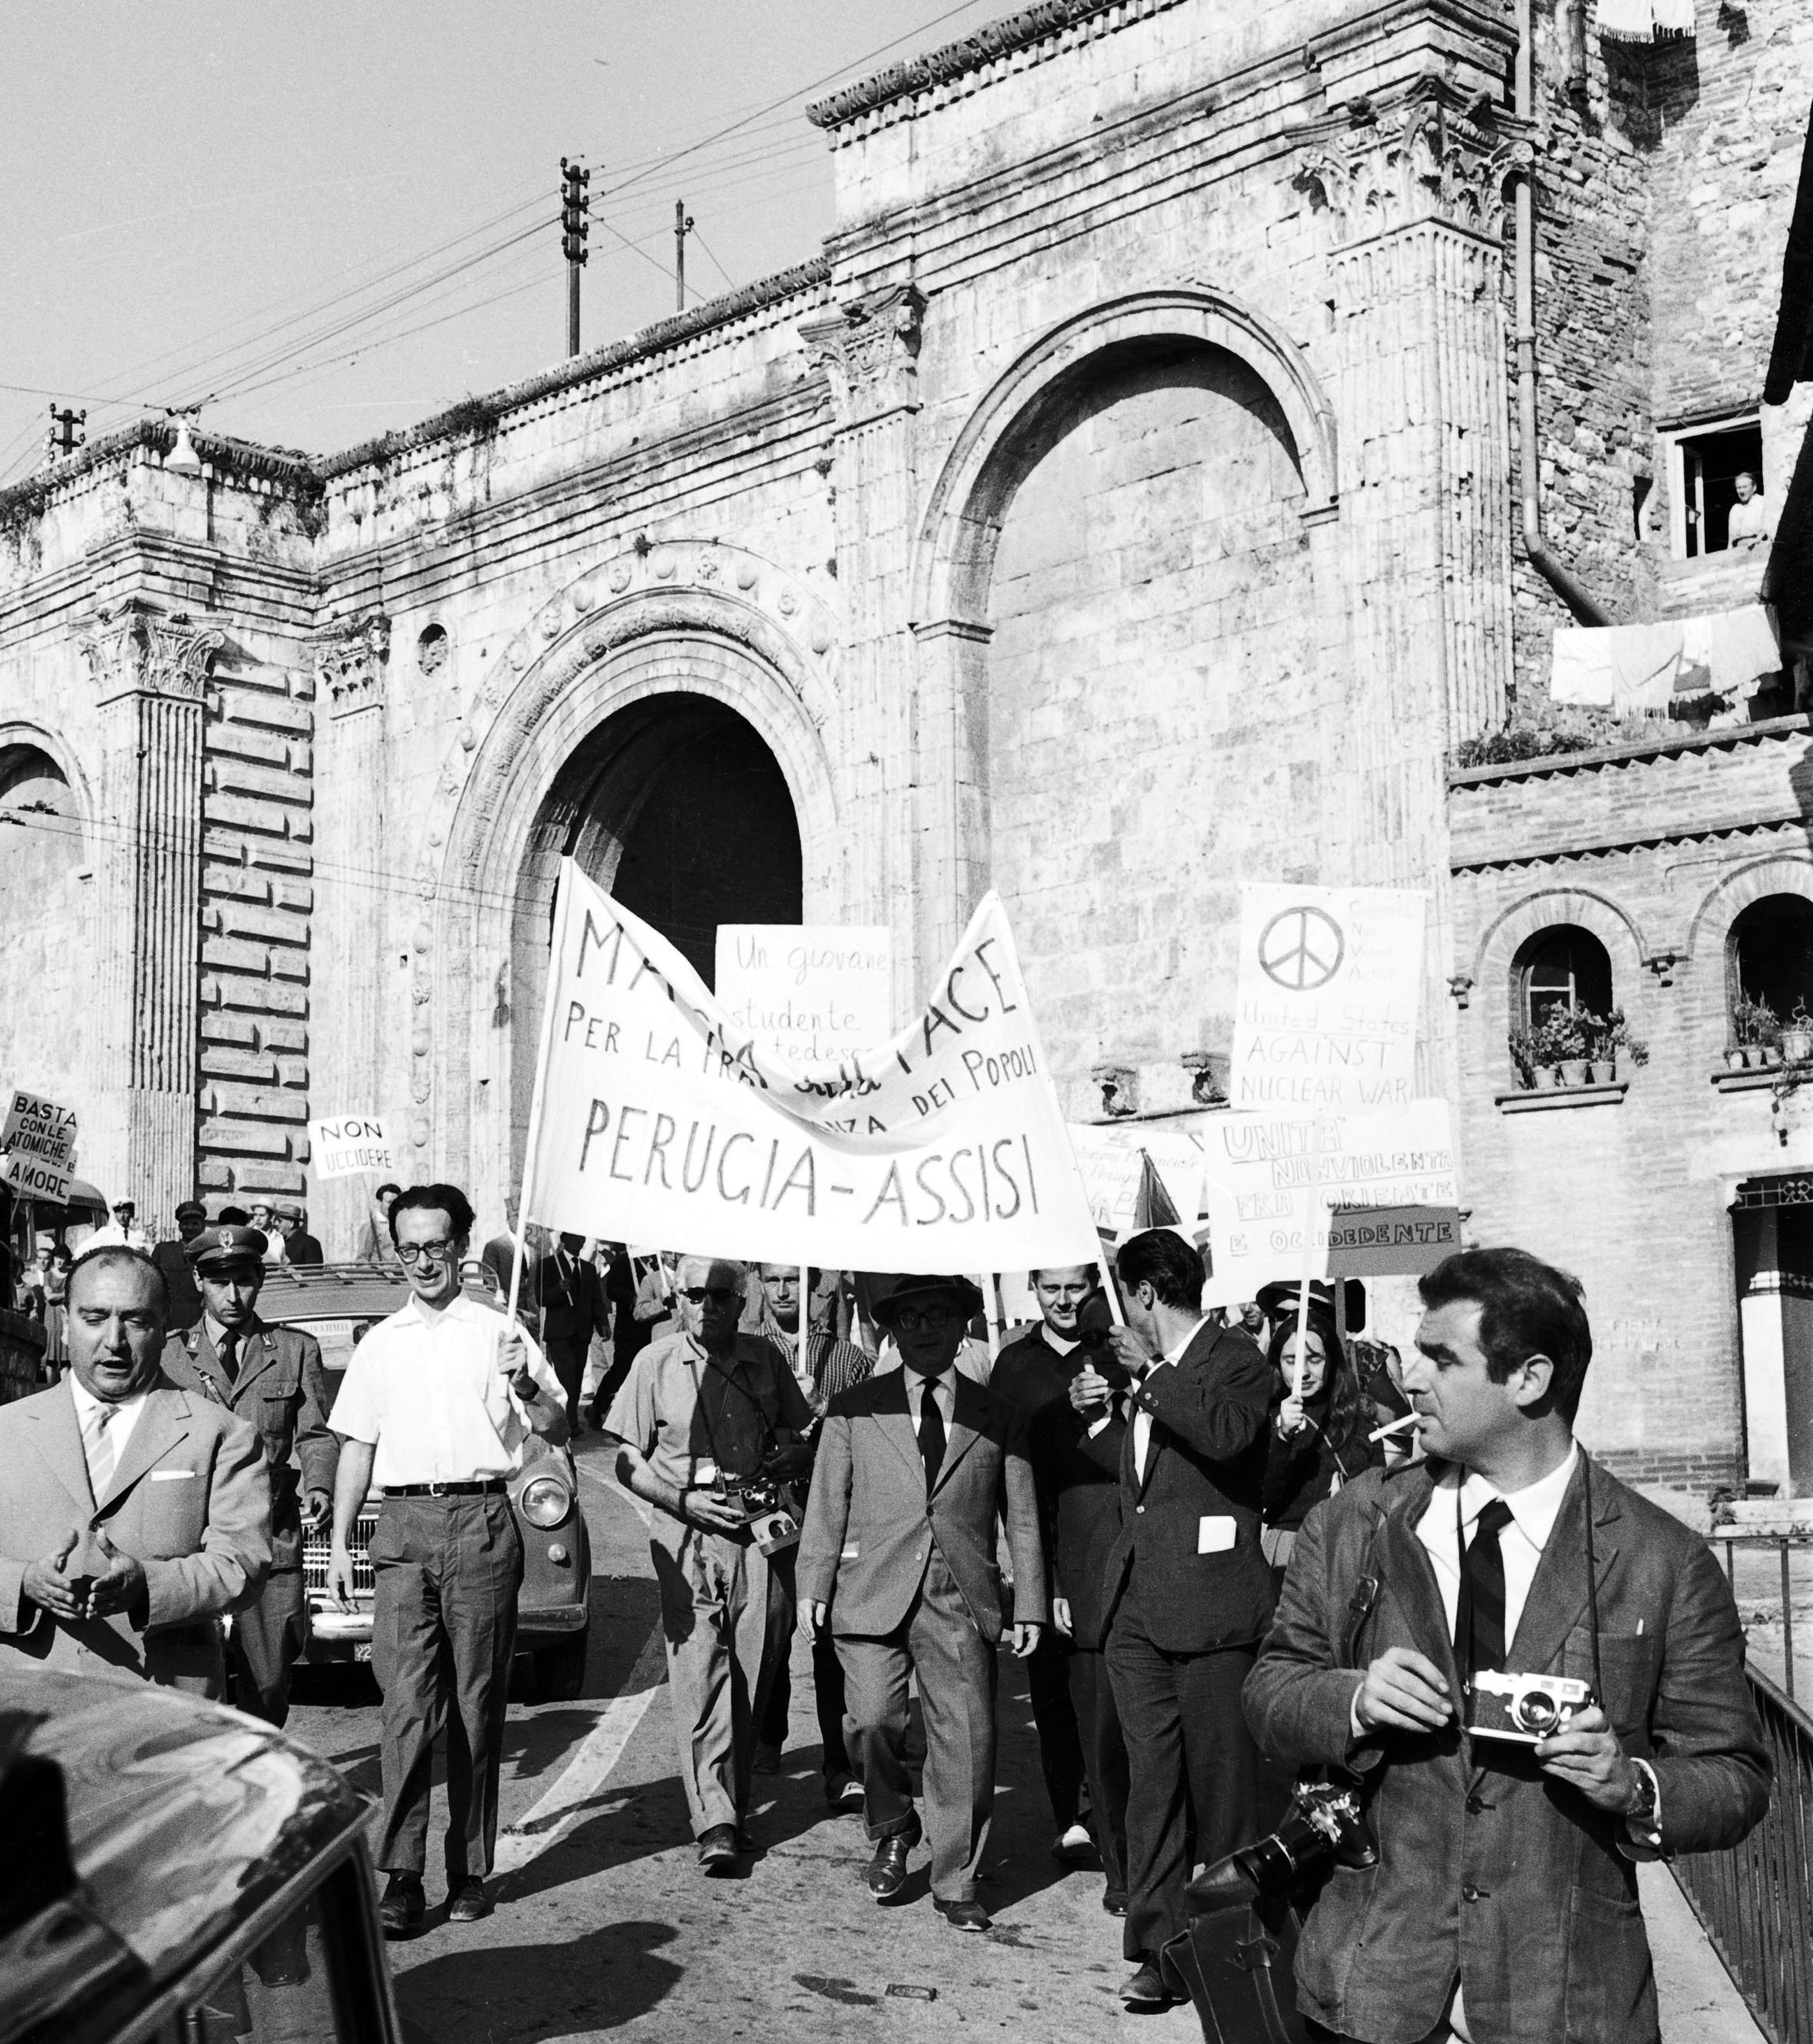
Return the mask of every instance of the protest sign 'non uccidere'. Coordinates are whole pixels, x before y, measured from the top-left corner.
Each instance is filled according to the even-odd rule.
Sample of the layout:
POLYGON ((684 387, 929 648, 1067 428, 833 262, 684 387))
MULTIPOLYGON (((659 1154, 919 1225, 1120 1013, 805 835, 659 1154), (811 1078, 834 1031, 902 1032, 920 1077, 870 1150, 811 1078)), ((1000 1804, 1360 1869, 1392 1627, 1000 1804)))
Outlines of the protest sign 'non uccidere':
POLYGON ((384 1120, 372 1116, 348 1116, 332 1119, 311 1120, 309 1124, 311 1176, 321 1181, 365 1174, 390 1173, 396 1169, 391 1144, 384 1120))
POLYGON ((1065 1134, 1004 909, 992 893, 981 905, 920 1016, 884 1044, 804 1071, 737 1028, 691 967, 665 939, 593 885, 568 860, 562 869, 524 1208, 536 1221, 583 1233, 732 1257, 875 1270, 973 1271, 1093 1259, 1098 1240, 1065 1134))

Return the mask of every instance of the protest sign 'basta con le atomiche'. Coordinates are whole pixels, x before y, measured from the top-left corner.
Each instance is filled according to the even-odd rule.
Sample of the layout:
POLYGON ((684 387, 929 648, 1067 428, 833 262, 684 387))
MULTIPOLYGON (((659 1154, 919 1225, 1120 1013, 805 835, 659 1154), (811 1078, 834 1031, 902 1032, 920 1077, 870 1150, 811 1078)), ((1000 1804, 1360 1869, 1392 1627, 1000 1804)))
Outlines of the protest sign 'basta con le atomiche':
POLYGON ((1046 1261, 1093 1261, 1098 1236, 1074 1166, 1004 909, 993 893, 983 901, 920 1017, 882 1046, 803 1069, 742 1031, 667 940, 594 886, 568 860, 562 867, 524 1206, 532 1220, 578 1232, 737 1258, 908 1272, 1021 1269, 1046 1261))
POLYGON ((0 1150, 7 1153, 7 1180, 16 1195, 56 1204, 66 1203, 73 1182, 76 1118, 72 1109, 25 1090, 13 1093, 3 1124, 0 1124, 0 1150))

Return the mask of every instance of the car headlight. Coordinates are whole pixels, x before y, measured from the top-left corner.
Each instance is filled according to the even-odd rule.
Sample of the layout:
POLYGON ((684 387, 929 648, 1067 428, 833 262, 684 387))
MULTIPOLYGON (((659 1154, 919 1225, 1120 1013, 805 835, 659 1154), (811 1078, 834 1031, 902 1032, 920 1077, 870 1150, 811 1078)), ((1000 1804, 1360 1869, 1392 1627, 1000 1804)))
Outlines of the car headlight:
POLYGON ((555 1476, 545 1475, 532 1479, 520 1495, 520 1507, 524 1516, 533 1525, 545 1528, 558 1525, 566 1518, 570 1506, 570 1493, 564 1482, 555 1476))

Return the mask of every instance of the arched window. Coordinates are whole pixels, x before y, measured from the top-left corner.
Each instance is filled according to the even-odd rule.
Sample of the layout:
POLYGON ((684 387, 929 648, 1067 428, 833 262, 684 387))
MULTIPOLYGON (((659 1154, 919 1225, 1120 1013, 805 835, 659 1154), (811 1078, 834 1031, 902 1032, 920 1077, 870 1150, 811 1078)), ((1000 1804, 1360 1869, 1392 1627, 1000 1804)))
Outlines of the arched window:
POLYGON ((1739 1003, 1766 1005, 1777 1023, 1788 1021, 1800 1006, 1813 1013, 1813 901, 1796 894, 1778 894, 1762 897, 1743 910, 1732 924, 1728 956, 1728 989, 1734 1012, 1739 1003))
POLYGON ((1608 953, 1598 939, 1581 927, 1565 924, 1544 929, 1525 942, 1514 962, 1513 1012, 1521 1026, 1535 1031, 1557 1009, 1607 1016, 1613 1007, 1612 974, 1608 953))

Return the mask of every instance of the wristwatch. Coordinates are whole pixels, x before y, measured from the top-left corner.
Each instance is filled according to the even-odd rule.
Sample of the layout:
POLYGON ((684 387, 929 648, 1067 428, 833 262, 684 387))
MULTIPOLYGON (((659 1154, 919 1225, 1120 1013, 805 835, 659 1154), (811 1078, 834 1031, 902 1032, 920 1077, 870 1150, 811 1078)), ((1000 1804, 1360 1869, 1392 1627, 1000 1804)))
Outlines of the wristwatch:
POLYGON ((1654 1771, 1644 1761, 1633 1758, 1631 1764, 1636 1777, 1634 1806, 1626 1813, 1625 1821, 1631 1831, 1650 1844, 1659 1844, 1658 1814, 1659 1788, 1654 1771))

